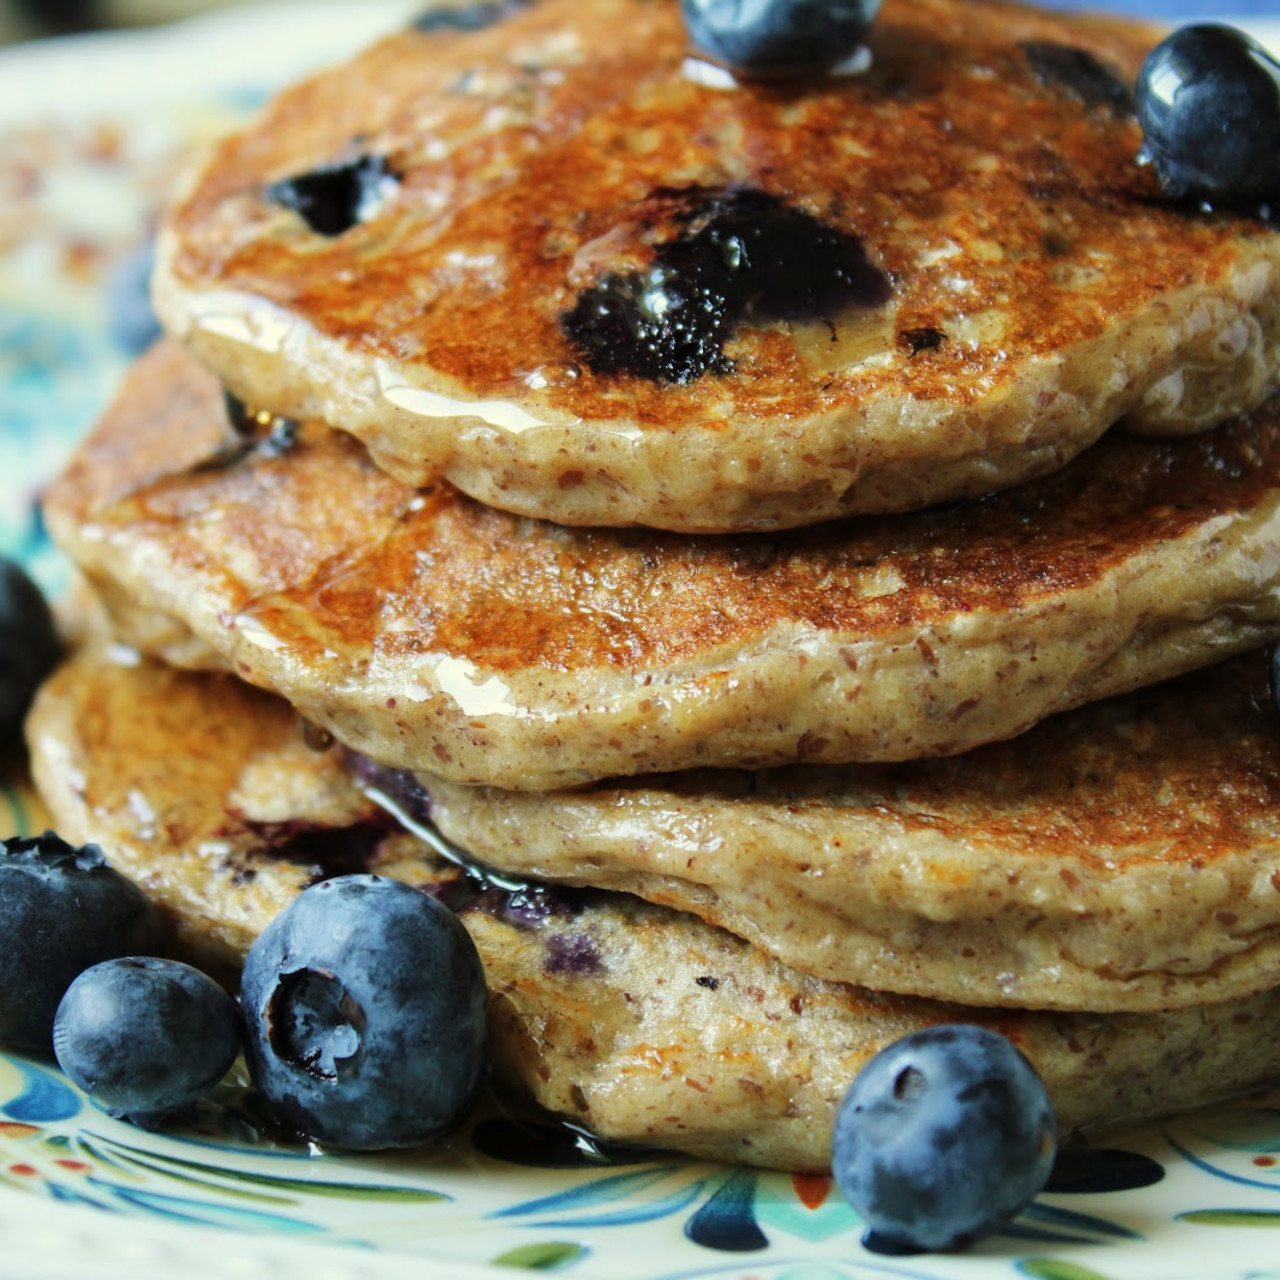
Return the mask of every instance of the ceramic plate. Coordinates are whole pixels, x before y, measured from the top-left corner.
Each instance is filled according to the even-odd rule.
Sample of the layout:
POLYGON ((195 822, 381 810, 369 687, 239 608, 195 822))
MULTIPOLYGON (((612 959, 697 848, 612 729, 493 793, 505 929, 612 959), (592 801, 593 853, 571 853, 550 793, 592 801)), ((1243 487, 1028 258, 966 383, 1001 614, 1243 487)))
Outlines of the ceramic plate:
MULTIPOLYGON (((441 1280, 492 1280, 517 1270, 555 1271, 578 1280, 668 1280, 720 1276, 730 1280, 1013 1280, 1280 1280, 1280 1093, 1253 1097, 1157 1126, 1107 1135, 1061 1164, 1054 1187, 1005 1232, 964 1255, 886 1258, 862 1250, 857 1220, 826 1179, 754 1172, 594 1145, 579 1134, 486 1110, 443 1149, 395 1156, 338 1157, 272 1141, 242 1080, 228 1080, 188 1127, 151 1135, 96 1112, 49 1063, 0 1054, 0 1276, 24 1278, 292 1277, 349 1280, 430 1275, 441 1280)), ((412 12, 410 4, 367 2, 360 5, 300 3, 238 10, 157 33, 76 39, 0 52, 0 477, 0 550, 21 556, 52 593, 68 573, 42 535, 37 490, 99 410, 132 355, 149 336, 143 290, 148 232, 158 202, 187 150, 237 121, 282 80, 341 54, 412 12)), ((20 780, 0 790, 0 824, 6 831, 39 828, 41 813, 20 780)), ((1260 35, 1280 45, 1280 23, 1254 23, 1260 35)))

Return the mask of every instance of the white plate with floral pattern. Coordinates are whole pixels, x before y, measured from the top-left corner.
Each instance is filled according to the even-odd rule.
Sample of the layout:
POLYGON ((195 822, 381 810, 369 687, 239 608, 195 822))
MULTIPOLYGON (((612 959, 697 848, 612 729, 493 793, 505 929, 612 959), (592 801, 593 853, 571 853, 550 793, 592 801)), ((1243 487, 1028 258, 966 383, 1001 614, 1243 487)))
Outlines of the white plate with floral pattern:
MULTIPOLYGON (((595 1144, 571 1131, 486 1109, 438 1150, 389 1156, 339 1157, 273 1140, 242 1080, 230 1079, 187 1126, 149 1134, 96 1112, 51 1063, 0 1052, 0 1276, 20 1278, 305 1277, 326 1280, 430 1275, 441 1280, 489 1280, 518 1271, 554 1271, 574 1280, 951 1280, 1183 1280, 1280 1280, 1280 1090, 1104 1139, 1062 1161, 1054 1186, 1008 1230, 962 1255, 888 1258, 863 1250, 857 1218, 826 1179, 757 1172, 595 1144)), ((413 5, 377 0, 359 5, 298 3, 238 9, 157 32, 66 40, 0 52, 0 476, 0 551, 21 556, 51 593, 64 584, 67 569, 47 543, 38 515, 37 492, 102 406, 146 331, 139 300, 150 221, 183 153, 242 118, 273 86, 403 20, 413 5)), ((0 784, 0 824, 7 833, 40 825, 39 808, 19 780, 0 784)), ((1252 23, 1261 37, 1280 45, 1280 22, 1252 23)))

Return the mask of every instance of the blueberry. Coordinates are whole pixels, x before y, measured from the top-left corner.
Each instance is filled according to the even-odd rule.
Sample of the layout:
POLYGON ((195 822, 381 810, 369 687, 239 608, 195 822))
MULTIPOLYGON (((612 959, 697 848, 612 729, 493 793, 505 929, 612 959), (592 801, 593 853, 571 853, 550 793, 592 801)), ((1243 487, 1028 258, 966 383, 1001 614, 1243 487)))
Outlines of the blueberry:
POLYGON ((223 1078, 240 1051, 241 1021, 235 1002, 217 983, 200 971, 180 962, 152 957, 127 957, 105 961, 82 972, 68 989, 57 1010, 53 1033, 54 1050, 61 1068, 100 1107, 113 1116, 127 1118, 149 1128, 198 1100, 223 1078))
POLYGON ((57 661, 59 648, 53 617, 43 595, 22 567, 13 560, 0 556, 0 744, 6 744, 17 737, 36 688, 57 661))
POLYGON ((877 306, 890 298, 889 282, 857 238, 760 189, 677 193, 684 206, 673 215, 681 234, 656 249, 652 265, 638 272, 610 275, 584 291, 560 322, 585 363, 597 373, 626 373, 671 383, 687 383, 707 372, 730 372, 733 364, 723 354, 724 344, 740 321, 805 320, 831 318, 851 308, 877 306))
POLYGON ((268 199, 300 214, 314 232, 329 237, 337 236, 373 215, 378 205, 398 184, 399 179, 382 157, 365 156, 349 163, 326 166, 284 178, 270 185, 266 193, 268 199))
POLYGON ((120 956, 160 951, 165 936, 158 910, 135 885, 110 868, 97 845, 72 846, 50 831, 36 838, 15 837, 4 841, 0 861, 0 918, 5 921, 6 945, 0 952, 0 1042, 18 1048, 50 1052, 55 1011, 67 988, 82 971, 101 961, 120 956))
POLYGON ((1157 45, 1143 64, 1136 87, 1136 110, 1145 138, 1138 160, 1152 164, 1164 190, 1171 196, 1232 205, 1268 205, 1280 198, 1280 65, 1263 47, 1242 32, 1222 25, 1191 25, 1178 30, 1157 45))
POLYGON ((837 1114, 832 1159, 835 1180, 868 1229, 864 1242, 869 1248, 898 1253, 958 1248, 1003 1226, 1033 1200, 1049 1178, 1056 1148, 1056 1121, 1041 1081, 1027 1060, 1004 1036, 972 1025, 943 1025, 907 1035, 872 1058, 852 1083, 837 1114))
POLYGON ((305 891, 267 927, 251 948, 243 971, 241 996, 247 1065, 255 1082, 282 1122, 306 1137, 335 1147, 367 1150, 416 1144, 437 1136, 458 1122, 479 1086, 486 1035, 486 997, 481 964, 470 937, 452 912, 428 895, 401 883, 365 873, 329 879, 305 891))
POLYGON ((786 77, 824 72, 854 54, 880 8, 880 0, 681 0, 682 12, 691 40, 702 52, 747 77, 786 77))

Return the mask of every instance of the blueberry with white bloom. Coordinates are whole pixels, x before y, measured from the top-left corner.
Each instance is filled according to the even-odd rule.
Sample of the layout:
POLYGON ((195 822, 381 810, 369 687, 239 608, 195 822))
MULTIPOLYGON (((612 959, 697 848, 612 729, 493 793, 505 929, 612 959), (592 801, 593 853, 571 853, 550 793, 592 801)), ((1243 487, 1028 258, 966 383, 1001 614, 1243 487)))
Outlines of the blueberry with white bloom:
POLYGON ((71 984, 58 1007, 53 1034, 55 1054, 62 1069, 101 1109, 149 1128, 196 1102, 223 1078, 239 1053, 241 1038, 240 1014, 234 1000, 211 978, 187 964, 154 957, 126 957, 105 961, 86 970, 71 984))
POLYGON ((836 1183, 865 1223, 868 1248, 897 1253, 956 1249, 998 1230, 1032 1202, 1049 1178, 1056 1152, 1057 1124, 1041 1080, 1029 1062, 1006 1037, 972 1024, 940 1025, 905 1036, 872 1058, 852 1083, 837 1114, 832 1161, 836 1183))
POLYGON ((0 1044, 49 1053, 56 1010, 67 988, 81 972, 100 961, 125 955, 153 953, 163 948, 164 928, 157 909, 136 885, 111 868, 98 845, 74 847, 49 830, 39 837, 13 837, 0 844, 0 918, 4 921, 6 945, 0 951, 0 1044))
POLYGON ((368 1150, 417 1144, 437 1137, 456 1124, 477 1091, 483 1066, 487 1026, 487 1001, 481 964, 472 940, 455 915, 440 902, 403 883, 371 874, 340 876, 307 889, 265 929, 246 957, 241 990, 246 1058, 253 1080, 283 1123, 307 1138, 340 1148, 368 1150))

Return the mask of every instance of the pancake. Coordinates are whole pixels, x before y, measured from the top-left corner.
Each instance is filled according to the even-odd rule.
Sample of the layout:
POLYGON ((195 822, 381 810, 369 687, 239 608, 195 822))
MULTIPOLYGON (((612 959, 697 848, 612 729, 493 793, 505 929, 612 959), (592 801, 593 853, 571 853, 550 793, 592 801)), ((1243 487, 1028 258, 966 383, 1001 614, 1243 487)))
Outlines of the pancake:
POLYGON ((222 143, 189 179, 162 226, 155 289, 163 323, 243 399, 286 416, 323 419, 365 440, 379 465, 415 486, 443 477, 490 506, 563 523, 713 532, 790 528, 848 514, 906 510, 997 490, 1055 469, 1120 419, 1144 433, 1191 433, 1260 403, 1280 364, 1280 233, 1244 217, 1204 216, 1163 199, 1151 170, 1142 168, 1128 88, 1157 33, 1143 24, 1055 15, 992 0, 887 0, 869 34, 870 71, 797 83, 724 85, 690 54, 675 0, 541 0, 486 7, 490 25, 423 23, 282 94, 248 130, 222 143))
POLYGON ((141 360, 115 404, 44 497, 48 528, 108 601, 124 640, 178 663, 220 665, 288 699, 304 717, 380 763, 472 784, 543 790, 609 777, 692 767, 905 759, 958 752, 1021 732, 1046 715, 1193 668, 1280 637, 1280 403, 1217 432, 1163 444, 1111 436, 1056 475, 986 500, 918 514, 839 522, 786 534, 704 538, 636 531, 574 530, 492 511, 442 485, 412 491, 378 470, 350 436, 302 423, 288 447, 232 445, 216 382, 170 345, 141 360))
POLYGON ((951 759, 873 766, 798 766, 758 773, 699 771, 542 795, 461 786, 361 767, 364 778, 410 816, 429 821, 471 856, 505 873, 630 892, 721 925, 804 972, 876 988, 980 1005, 1138 1011, 1223 1002, 1267 989, 1280 973, 1280 717, 1269 695, 1266 656, 1257 652, 1162 685, 1054 717, 1013 742, 991 745, 951 759))
POLYGON ((1280 992, 1176 1013, 1116 1015, 997 1012, 888 996, 799 974, 722 929, 626 895, 527 888, 514 894, 492 888, 460 893, 461 879, 425 849, 392 836, 375 847, 364 835, 377 816, 360 805, 327 756, 307 750, 286 706, 227 677, 182 673, 144 661, 127 665, 92 652, 61 668, 42 689, 27 725, 35 777, 64 838, 101 842, 113 864, 139 881, 165 908, 190 952, 233 959, 304 883, 357 865, 403 878, 454 901, 481 954, 491 995, 493 1067, 497 1080, 606 1138, 651 1143, 709 1157, 787 1169, 826 1170, 836 1105, 866 1057, 910 1030, 944 1021, 976 1021, 1013 1037, 1044 1077, 1063 1130, 1179 1109, 1263 1083, 1280 1072, 1280 992), (368 858, 315 863, 308 846, 370 850, 368 858), (293 831, 294 845, 269 837, 271 831, 293 831))

